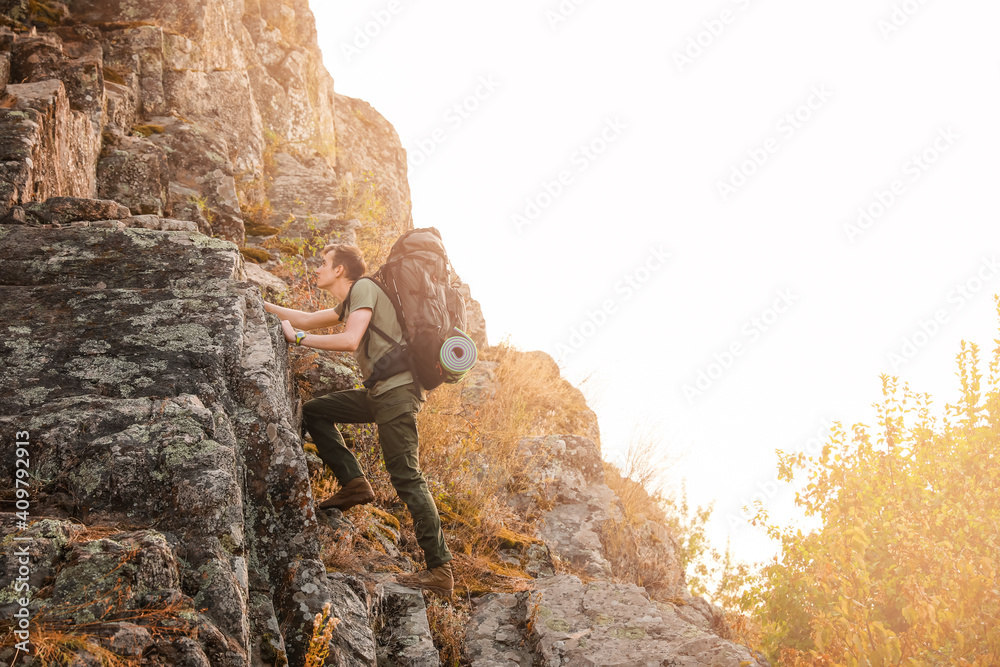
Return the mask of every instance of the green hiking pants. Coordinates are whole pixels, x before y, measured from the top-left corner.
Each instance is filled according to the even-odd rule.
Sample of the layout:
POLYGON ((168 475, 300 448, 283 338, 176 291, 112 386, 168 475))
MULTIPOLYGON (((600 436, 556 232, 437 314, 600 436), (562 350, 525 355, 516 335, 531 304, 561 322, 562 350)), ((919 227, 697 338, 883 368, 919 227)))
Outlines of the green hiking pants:
POLYGON ((303 407, 303 417, 321 458, 332 470, 341 486, 363 474, 357 459, 347 447, 336 423, 376 423, 384 462, 395 490, 411 514, 418 543, 424 552, 427 569, 440 566, 453 559, 446 544, 436 506, 419 467, 416 415, 424 404, 412 391, 410 384, 388 390, 376 397, 371 396, 368 390, 362 389, 339 391, 307 401, 303 407))

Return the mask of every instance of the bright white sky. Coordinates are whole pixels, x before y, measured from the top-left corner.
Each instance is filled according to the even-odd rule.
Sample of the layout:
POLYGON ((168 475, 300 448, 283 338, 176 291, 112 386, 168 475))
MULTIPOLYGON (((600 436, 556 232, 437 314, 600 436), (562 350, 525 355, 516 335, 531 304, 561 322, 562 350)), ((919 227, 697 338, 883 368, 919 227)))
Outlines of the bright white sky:
POLYGON ((791 490, 774 493, 775 449, 800 450, 830 420, 874 422, 872 403, 880 399, 880 373, 893 373, 943 404, 955 398, 954 358, 964 337, 992 351, 997 325, 992 293, 1000 291, 998 196, 1000 4, 987 0, 844 0, 836 3, 793 0, 702 0, 679 3, 594 0, 475 2, 452 0, 314 0, 320 44, 339 93, 367 100, 394 125, 409 155, 414 224, 440 228, 455 267, 483 306, 490 340, 548 352, 561 361, 565 377, 584 387, 600 421, 605 458, 620 458, 635 424, 657 428, 665 455, 682 458, 669 471, 675 486, 683 479, 694 504, 716 503, 711 535, 719 546, 730 536, 737 556, 749 561, 768 557, 774 547, 737 515, 758 494, 774 517, 790 516, 791 490), (859 207, 873 216, 858 225, 859 207))

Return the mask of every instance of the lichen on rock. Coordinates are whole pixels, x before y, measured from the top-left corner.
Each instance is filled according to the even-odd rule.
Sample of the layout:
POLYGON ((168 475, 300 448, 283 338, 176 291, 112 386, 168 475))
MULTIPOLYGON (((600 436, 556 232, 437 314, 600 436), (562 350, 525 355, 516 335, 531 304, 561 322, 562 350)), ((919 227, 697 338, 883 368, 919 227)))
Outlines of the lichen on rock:
MULTIPOLYGON (((312 615, 334 591, 321 564, 305 463, 287 385, 287 362, 276 320, 265 315, 258 291, 239 281, 240 259, 234 246, 185 233, 19 227, 0 239, 10 258, 0 270, 1 309, 10 335, 1 342, 0 425, 31 432, 35 483, 31 515, 86 525, 135 527, 134 537, 108 537, 61 549, 46 576, 55 578, 49 596, 42 594, 43 580, 32 587, 41 607, 79 606, 79 621, 101 620, 100 609, 84 599, 119 589, 130 589, 114 608, 129 609, 146 595, 187 598, 192 609, 200 609, 198 643, 205 656, 228 654, 224 664, 251 665, 251 655, 300 660, 312 615), (151 583, 142 567, 154 567, 153 551, 174 574, 151 583), (307 606, 294 599, 309 590, 307 606), (253 592, 257 601, 254 614, 248 606, 253 592), (260 616, 269 607, 274 616, 260 616)), ((1 455, 12 466, 13 448, 5 447, 1 455)))

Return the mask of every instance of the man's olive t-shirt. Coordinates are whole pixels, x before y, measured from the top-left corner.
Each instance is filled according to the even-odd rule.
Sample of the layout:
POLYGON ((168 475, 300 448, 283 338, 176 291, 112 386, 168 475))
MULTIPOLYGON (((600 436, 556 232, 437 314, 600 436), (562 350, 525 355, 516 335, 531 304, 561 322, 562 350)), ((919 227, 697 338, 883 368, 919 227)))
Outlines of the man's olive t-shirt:
MULTIPOLYGON (((371 280, 362 279, 355 282, 349 300, 350 311, 345 316, 343 303, 336 309, 341 320, 346 322, 350 314, 361 308, 368 308, 372 310, 372 318, 370 322, 398 342, 403 341, 402 330, 397 319, 394 307, 387 294, 375 283, 371 280)), ((389 342, 370 328, 366 331, 367 342, 364 337, 354 355, 365 379, 371 375, 374 362, 394 347, 389 342)), ((376 383, 370 392, 374 397, 392 389, 414 382, 411 371, 406 371, 376 383)))

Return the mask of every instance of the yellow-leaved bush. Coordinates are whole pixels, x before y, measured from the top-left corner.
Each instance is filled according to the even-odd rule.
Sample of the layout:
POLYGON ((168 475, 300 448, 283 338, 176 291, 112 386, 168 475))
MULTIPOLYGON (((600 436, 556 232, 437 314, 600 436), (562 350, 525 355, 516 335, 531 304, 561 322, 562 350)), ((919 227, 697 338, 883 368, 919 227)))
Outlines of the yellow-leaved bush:
POLYGON ((802 474, 808 482, 795 498, 806 514, 821 519, 821 527, 809 533, 773 525, 760 508, 755 521, 781 542, 781 555, 763 569, 744 605, 761 623, 763 650, 780 665, 866 665, 877 666, 1000 665, 1000 583, 997 576, 1000 551, 1000 387, 998 383, 999 339, 985 377, 980 369, 978 346, 963 343, 957 358, 961 395, 956 405, 946 405, 943 417, 936 417, 929 394, 915 394, 892 377, 883 376, 883 401, 877 405, 877 428, 856 424, 849 434, 838 422, 824 448, 815 458, 779 452, 779 473, 786 482, 802 474))

